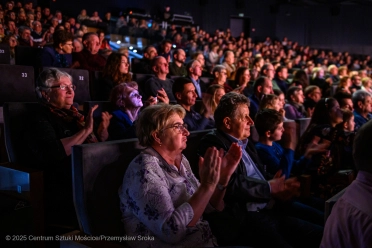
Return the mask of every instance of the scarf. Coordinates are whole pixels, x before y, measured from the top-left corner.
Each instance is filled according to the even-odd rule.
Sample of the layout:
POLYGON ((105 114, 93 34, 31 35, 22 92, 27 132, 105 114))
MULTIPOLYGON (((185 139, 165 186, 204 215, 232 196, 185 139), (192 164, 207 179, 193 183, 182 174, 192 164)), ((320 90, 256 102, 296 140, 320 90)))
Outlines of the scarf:
MULTIPOLYGON (((45 107, 47 107, 50 111, 52 113, 57 116, 61 118, 66 122, 68 123, 75 122, 79 129, 80 130, 84 128, 85 126, 85 119, 83 115, 79 113, 77 109, 73 106, 72 105, 70 109, 63 109, 57 108, 54 106, 50 104, 46 104, 45 107)), ((98 141, 96 137, 93 132, 85 139, 84 143, 97 143, 98 141)))

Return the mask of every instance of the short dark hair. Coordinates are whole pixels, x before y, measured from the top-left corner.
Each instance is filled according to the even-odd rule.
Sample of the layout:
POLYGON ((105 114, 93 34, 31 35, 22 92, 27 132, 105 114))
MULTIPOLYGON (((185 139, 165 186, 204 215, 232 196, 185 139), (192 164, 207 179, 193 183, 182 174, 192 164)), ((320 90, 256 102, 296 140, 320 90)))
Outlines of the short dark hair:
POLYGON ((235 112, 239 105, 246 105, 248 108, 250 103, 248 98, 245 96, 241 94, 234 92, 229 92, 224 95, 221 99, 214 113, 215 124, 217 128, 221 128, 223 126, 223 122, 224 118, 228 117, 233 118, 235 117, 235 112))
POLYGON ((263 76, 259 76, 261 77, 257 78, 253 85, 253 91, 254 93, 258 91, 257 90, 258 86, 262 86, 264 85, 267 78, 268 77, 263 76))
POLYGON ((297 86, 293 86, 291 87, 287 90, 287 94, 286 96, 287 100, 291 102, 292 101, 291 96, 295 94, 296 92, 304 90, 301 87, 297 86))
POLYGON ((73 35, 65 30, 58 30, 54 32, 53 37, 53 46, 56 48, 58 48, 61 43, 63 44, 67 42, 68 41, 73 41, 73 35))
POLYGON ((273 109, 261 109, 257 114, 255 118, 255 126, 259 136, 264 136, 267 131, 274 132, 278 125, 283 122, 283 116, 277 111, 273 109))
POLYGON ((85 33, 82 38, 82 41, 88 40, 91 36, 95 36, 98 37, 97 33, 93 32, 87 32, 89 33, 85 33))
POLYGON ((173 84, 172 88, 172 92, 175 97, 176 93, 178 93, 183 91, 184 87, 185 84, 192 83, 191 79, 190 78, 182 77, 178 77, 180 78, 176 78, 173 84))
POLYGON ((369 146, 372 139, 372 122, 370 121, 369 121, 360 128, 356 134, 354 141, 353 150, 353 156, 355 165, 357 169, 357 170, 366 171, 370 173, 372 173, 372 156, 370 155, 371 151, 370 150, 370 146, 369 146))
POLYGON ((276 74, 280 72, 284 69, 288 69, 287 68, 286 66, 278 66, 276 70, 276 74))
POLYGON ((343 101, 341 100, 348 99, 352 99, 352 95, 346 92, 340 91, 334 95, 333 98, 335 98, 338 102, 341 108, 342 108, 343 101))

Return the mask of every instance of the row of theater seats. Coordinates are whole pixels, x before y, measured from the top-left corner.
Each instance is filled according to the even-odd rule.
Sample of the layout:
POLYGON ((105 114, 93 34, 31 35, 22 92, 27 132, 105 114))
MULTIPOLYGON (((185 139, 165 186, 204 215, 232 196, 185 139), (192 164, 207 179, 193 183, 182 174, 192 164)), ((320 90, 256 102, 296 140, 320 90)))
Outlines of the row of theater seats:
MULTIPOLYGON (((122 182, 125 170, 134 157, 140 153, 143 148, 139 144, 137 139, 130 139, 89 144, 76 145, 72 149, 72 167, 74 198, 74 202, 80 228, 80 233, 96 236, 100 235, 121 236, 125 235, 121 218, 118 189, 122 182)), ((35 107, 38 103, 4 103, 4 119, 7 149, 10 163, 0 164, 0 196, 6 196, 27 201, 30 206, 33 220, 32 235, 42 235, 46 231, 43 221, 44 215, 42 171, 30 169, 25 165, 17 165, 17 157, 22 156, 22 151, 17 151, 17 142, 21 142, 19 136, 25 112, 35 107)), ((286 146, 290 144, 295 145, 309 123, 309 119, 301 119, 294 121, 288 121, 284 123, 285 132, 283 136, 282 145, 286 146)), ((198 161, 197 148, 202 137, 212 130, 192 131, 187 142, 187 147, 183 153, 189 160, 195 175, 198 171, 197 162, 198 161)), ((84 102, 84 112, 88 110, 91 105, 99 104, 95 118, 100 118, 100 112, 109 109, 109 102, 92 102, 84 102)), ((325 210, 329 211, 342 192, 328 201, 325 210)), ((254 125, 251 130, 253 140, 257 141, 258 137, 254 125)), ((310 189, 302 188, 303 197, 309 195, 310 189)))

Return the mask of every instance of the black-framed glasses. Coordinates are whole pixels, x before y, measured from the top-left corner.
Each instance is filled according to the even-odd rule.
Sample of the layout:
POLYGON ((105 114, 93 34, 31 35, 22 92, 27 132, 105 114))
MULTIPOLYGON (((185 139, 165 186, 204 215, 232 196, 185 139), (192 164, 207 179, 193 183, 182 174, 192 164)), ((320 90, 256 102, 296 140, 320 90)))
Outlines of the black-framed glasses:
POLYGON ((76 89, 76 85, 60 85, 56 86, 52 86, 47 88, 58 88, 62 90, 66 90, 69 89, 73 91, 77 90, 76 89))
POLYGON ((188 131, 188 125, 186 123, 180 124, 182 123, 176 123, 168 127, 166 127, 161 130, 160 131, 162 132, 167 129, 172 128, 176 129, 179 133, 182 133, 188 131))

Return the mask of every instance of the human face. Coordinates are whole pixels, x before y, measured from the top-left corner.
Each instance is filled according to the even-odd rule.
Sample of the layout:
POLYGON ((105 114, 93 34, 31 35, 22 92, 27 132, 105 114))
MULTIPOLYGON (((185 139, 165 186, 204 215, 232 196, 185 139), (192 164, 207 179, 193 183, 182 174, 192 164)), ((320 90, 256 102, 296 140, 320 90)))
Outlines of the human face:
POLYGON ((236 117, 231 119, 229 117, 229 123, 227 123, 226 130, 227 128, 227 133, 236 138, 240 140, 244 140, 248 138, 250 135, 250 131, 251 125, 255 124, 254 123, 253 121, 249 116, 249 110, 248 106, 244 104, 240 104, 237 108, 235 114, 236 117))
POLYGON ((73 50, 73 41, 69 40, 71 41, 66 41, 65 43, 61 43, 60 46, 61 46, 61 50, 62 50, 64 54, 71 54, 73 50))
POLYGON ((129 70, 129 65, 128 60, 125 56, 121 56, 121 61, 119 69, 120 73, 125 74, 127 74, 129 70))
POLYGON ((277 111, 281 111, 279 110, 283 108, 281 103, 279 99, 277 99, 273 101, 273 105, 272 108, 277 111))
MULTIPOLYGON (((64 91, 59 88, 50 88, 50 92, 46 93, 49 98, 49 103, 54 106, 61 109, 70 109, 70 108, 73 103, 73 101, 75 93, 70 87, 66 87, 64 91)), ((61 85, 70 86, 72 85, 72 83, 68 77, 61 77, 59 81, 60 82, 55 82, 50 86, 57 86, 61 85)))
POLYGON ((172 45, 173 44, 167 43, 165 43, 164 48, 164 53, 169 53, 171 49, 172 45))
POLYGON ((281 138, 283 134, 284 131, 283 122, 281 122, 272 133, 270 130, 269 139, 269 140, 273 141, 277 141, 281 140, 281 138))
POLYGON ((202 67, 204 67, 205 61, 205 59, 203 55, 201 54, 199 54, 196 59, 198 62, 199 60, 199 64, 200 63, 202 67))
POLYGON ((217 77, 216 75, 216 77, 219 84, 222 85, 226 82, 227 77, 227 73, 226 69, 222 69, 220 72, 216 72, 217 77))
POLYGON ((345 98, 343 99, 342 100, 342 104, 341 108, 343 109, 347 109, 348 110, 353 111, 353 104, 351 99, 349 98, 345 98))
POLYGON ((353 84, 357 86, 361 86, 361 78, 358 76, 356 76, 353 81, 353 84))
POLYGON ((345 124, 345 129, 346 131, 350 131, 350 132, 354 131, 355 127, 354 115, 352 115, 350 119, 345 123, 346 125, 345 124))
POLYGON ((174 126, 178 126, 183 124, 183 121, 178 114, 173 114, 168 120, 167 124, 162 130, 160 134, 160 138, 162 145, 163 149, 167 149, 169 151, 177 153, 181 153, 186 147, 187 137, 190 133, 186 130, 181 127, 180 129, 179 129, 174 126))
POLYGON ((342 122, 343 120, 343 113, 337 101, 334 101, 334 106, 330 109, 329 114, 330 119, 332 124, 335 125, 342 122))
POLYGON ((295 103, 297 103, 302 104, 304 101, 304 97, 303 92, 304 91, 300 90, 296 92, 295 92, 292 98, 295 103))
POLYGON ((284 94, 280 94, 278 97, 279 101, 279 103, 281 106, 281 108, 284 108, 285 104, 285 99, 284 94))
POLYGON ((129 87, 123 95, 126 96, 123 98, 124 106, 125 108, 129 108, 133 107, 135 108, 139 108, 143 106, 142 99, 142 97, 136 89, 129 87))
POLYGON ((158 56, 156 49, 154 47, 150 47, 152 48, 149 48, 148 52, 144 54, 147 59, 152 60, 157 56, 158 56))
POLYGON ((4 34, 4 29, 2 24, 0 24, 0 34, 4 34))
POLYGON ((10 48, 14 48, 17 44, 17 41, 15 37, 13 36, 9 38, 9 44, 10 48))
POLYGON ((188 83, 184 85, 183 92, 181 93, 179 97, 180 99, 180 103, 188 107, 194 106, 196 101, 197 95, 195 89, 195 87, 193 83, 188 83))
POLYGON ((247 84, 249 82, 251 75, 250 77, 250 73, 248 69, 246 70, 245 70, 240 79, 241 86, 242 85, 247 84))
POLYGON ((215 95, 214 99, 217 105, 218 103, 219 105, 220 99, 223 98, 221 97, 225 95, 225 90, 223 89, 217 89, 215 93, 215 95))
POLYGON ((186 59, 186 55, 184 51, 182 50, 180 50, 177 55, 177 61, 181 63, 184 63, 186 59))
POLYGON ((287 68, 283 68, 280 73, 279 76, 281 80, 286 80, 288 77, 288 69, 287 68))
POLYGON ((319 88, 316 88, 312 93, 310 96, 310 98, 316 102, 317 102, 321 99, 322 95, 322 94, 319 88))
POLYGON ((271 80, 273 79, 275 74, 274 67, 270 64, 266 70, 266 76, 271 80))
POLYGON ((202 67, 200 62, 199 61, 195 61, 191 71, 192 74, 199 77, 202 75, 202 67))
POLYGON ((367 96, 364 101, 365 102, 361 104, 362 113, 366 113, 366 114, 371 112, 372 110, 371 104, 372 102, 372 98, 369 96, 367 96))
POLYGON ((99 50, 100 46, 100 44, 98 36, 94 35, 91 35, 88 39, 84 41, 85 46, 88 51, 92 54, 97 54, 99 50))
POLYGON ((160 57, 156 65, 156 67, 155 71, 157 74, 161 74, 165 75, 169 73, 169 65, 168 63, 164 57, 160 57))
POLYGON ((258 87, 259 92, 262 94, 273 94, 273 88, 271 80, 267 78, 265 81, 264 85, 262 87, 258 87))
POLYGON ((22 36, 21 34, 22 39, 26 40, 30 40, 31 35, 31 31, 27 29, 25 29, 22 34, 22 36))

